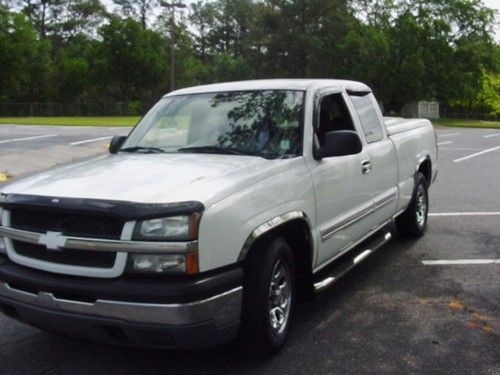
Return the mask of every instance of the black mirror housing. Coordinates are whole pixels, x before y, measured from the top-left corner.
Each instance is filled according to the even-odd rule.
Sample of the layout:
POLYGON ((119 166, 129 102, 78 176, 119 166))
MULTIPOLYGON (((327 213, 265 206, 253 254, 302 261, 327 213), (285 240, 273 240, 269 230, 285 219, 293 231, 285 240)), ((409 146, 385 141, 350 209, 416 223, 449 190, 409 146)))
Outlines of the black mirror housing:
POLYGON ((117 152, 127 138, 126 136, 122 136, 115 135, 112 139, 109 146, 109 152, 112 154, 118 153, 117 152))
POLYGON ((360 153, 362 150, 362 143, 360 138, 356 132, 349 130, 341 130, 337 131, 332 131, 325 134, 325 145, 317 150, 315 154, 318 156, 318 159, 329 157, 352 155, 360 153))

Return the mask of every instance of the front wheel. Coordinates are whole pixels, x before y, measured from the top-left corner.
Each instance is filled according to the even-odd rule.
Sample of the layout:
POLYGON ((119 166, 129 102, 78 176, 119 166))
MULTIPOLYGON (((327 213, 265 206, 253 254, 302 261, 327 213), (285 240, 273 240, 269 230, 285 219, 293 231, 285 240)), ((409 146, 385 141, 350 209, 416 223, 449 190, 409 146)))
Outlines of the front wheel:
POLYGON ((410 238, 416 238, 420 237, 424 234, 427 227, 428 211, 429 204, 428 199, 427 181, 424 175, 418 172, 415 182, 415 187, 411 202, 405 211, 400 216, 396 218, 396 225, 399 232, 404 236, 410 238))
POLYGON ((257 353, 270 356, 278 352, 284 344, 288 336, 293 307, 295 302, 295 289, 294 260, 292 250, 286 241, 280 237, 272 237, 262 241, 256 248, 252 250, 245 266, 245 277, 243 311, 243 332, 257 353))

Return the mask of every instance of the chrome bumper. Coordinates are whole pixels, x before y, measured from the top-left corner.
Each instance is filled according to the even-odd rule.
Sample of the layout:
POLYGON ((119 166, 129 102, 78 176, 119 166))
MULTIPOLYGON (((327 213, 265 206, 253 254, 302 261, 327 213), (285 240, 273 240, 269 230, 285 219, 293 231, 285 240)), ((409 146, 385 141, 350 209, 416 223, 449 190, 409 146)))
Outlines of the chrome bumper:
POLYGON ((26 304, 36 307, 66 313, 79 314, 101 318, 117 319, 127 322, 171 326, 191 325, 206 322, 211 322, 217 327, 223 327, 239 321, 241 312, 242 296, 242 286, 238 287, 202 300, 187 303, 169 304, 142 303, 99 299, 92 303, 58 298, 51 293, 41 292, 36 294, 17 289, 4 282, 0 282, 0 299, 26 304))

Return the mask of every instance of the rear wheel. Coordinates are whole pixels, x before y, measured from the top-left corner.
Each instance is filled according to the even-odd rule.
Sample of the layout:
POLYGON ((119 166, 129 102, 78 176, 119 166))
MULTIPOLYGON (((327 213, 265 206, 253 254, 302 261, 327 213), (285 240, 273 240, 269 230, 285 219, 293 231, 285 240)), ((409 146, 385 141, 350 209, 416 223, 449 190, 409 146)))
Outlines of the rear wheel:
POLYGON ((426 179, 422 173, 418 173, 416 177, 415 187, 412 199, 408 207, 403 214, 396 218, 396 225, 399 232, 404 236, 410 238, 416 238, 420 237, 424 234, 427 227, 428 211, 429 204, 428 199, 427 183, 426 179))
POLYGON ((293 308, 295 301, 295 282, 293 253, 287 242, 282 237, 270 237, 259 244, 250 254, 245 269, 245 277, 243 311, 243 333, 257 353, 270 356, 278 352, 285 342, 288 336, 293 308))

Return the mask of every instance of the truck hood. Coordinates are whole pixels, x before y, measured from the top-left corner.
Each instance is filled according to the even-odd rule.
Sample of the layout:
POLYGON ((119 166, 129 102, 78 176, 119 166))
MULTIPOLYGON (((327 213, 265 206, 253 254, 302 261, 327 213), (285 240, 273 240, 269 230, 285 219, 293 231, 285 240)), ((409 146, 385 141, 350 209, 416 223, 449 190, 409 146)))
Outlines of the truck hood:
POLYGON ((202 154, 119 154, 101 156, 90 160, 53 169, 14 182, 2 188, 1 192, 5 194, 17 194, 129 201, 144 203, 165 203, 185 201, 200 201, 207 207, 228 196, 251 185, 291 168, 291 160, 283 159, 272 160, 251 156, 202 154))

